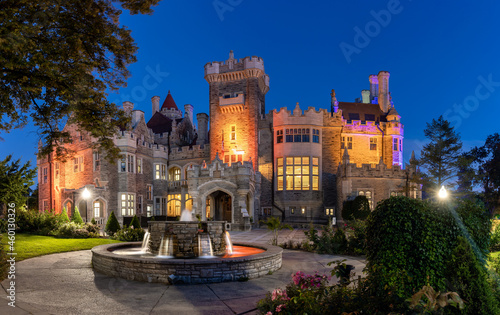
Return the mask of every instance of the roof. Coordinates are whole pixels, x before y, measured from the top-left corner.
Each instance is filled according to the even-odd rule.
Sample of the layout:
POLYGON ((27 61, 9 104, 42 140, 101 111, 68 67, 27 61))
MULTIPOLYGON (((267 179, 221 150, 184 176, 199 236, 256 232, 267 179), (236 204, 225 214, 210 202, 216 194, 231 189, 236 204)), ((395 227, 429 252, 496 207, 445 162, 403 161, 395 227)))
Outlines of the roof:
POLYGON ((167 109, 173 109, 171 108, 178 110, 178 108, 171 94, 169 89, 166 99, 165 99, 161 108, 162 109, 166 108, 167 109))
POLYGON ((373 121, 386 121, 386 116, 381 110, 379 104, 363 103, 339 102, 339 107, 342 111, 342 115, 345 120, 350 120, 373 121))
POLYGON ((399 116, 399 115, 397 111, 393 106, 388 112, 387 116, 391 115, 395 115, 399 116))
POLYGON ((151 118, 148 122, 147 125, 148 128, 152 129, 155 134, 163 133, 172 131, 172 120, 161 113, 160 112, 156 112, 151 118))

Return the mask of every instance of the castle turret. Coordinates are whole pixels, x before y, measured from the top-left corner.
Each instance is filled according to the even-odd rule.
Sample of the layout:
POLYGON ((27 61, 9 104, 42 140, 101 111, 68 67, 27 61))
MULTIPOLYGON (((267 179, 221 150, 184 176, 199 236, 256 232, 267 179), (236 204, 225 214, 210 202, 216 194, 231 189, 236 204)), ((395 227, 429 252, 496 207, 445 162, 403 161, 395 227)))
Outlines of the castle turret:
POLYGON ((194 126, 193 117, 193 109, 194 109, 192 105, 190 104, 186 104, 184 105, 185 113, 185 118, 188 118, 190 121, 192 126, 194 126))
POLYGON ((197 144, 206 144, 208 141, 208 115, 205 113, 199 113, 197 114, 198 128, 198 137, 197 144))
POLYGON ((158 96, 154 96, 151 98, 152 104, 152 116, 157 112, 159 111, 159 107, 160 97, 158 96))
POLYGON ((210 130, 211 160, 213 160, 218 152, 223 161, 253 161, 255 170, 257 168, 258 154, 257 139, 258 120, 260 116, 265 114, 265 95, 269 89, 269 76, 265 73, 263 59, 255 56, 243 58, 239 60, 234 58, 234 54, 231 50, 228 60, 219 62, 215 61, 205 65, 205 78, 209 84, 210 110, 210 130))
POLYGON ((132 111, 134 107, 134 104, 132 102, 126 101, 122 103, 123 109, 127 114, 131 114, 132 111))
POLYGON ((380 71, 378 75, 378 102, 382 111, 385 113, 387 113, 390 107, 389 90, 389 81, 390 73, 387 71, 380 71))
POLYGON ((361 95, 362 93, 362 103, 370 103, 370 91, 368 90, 362 90, 361 95))

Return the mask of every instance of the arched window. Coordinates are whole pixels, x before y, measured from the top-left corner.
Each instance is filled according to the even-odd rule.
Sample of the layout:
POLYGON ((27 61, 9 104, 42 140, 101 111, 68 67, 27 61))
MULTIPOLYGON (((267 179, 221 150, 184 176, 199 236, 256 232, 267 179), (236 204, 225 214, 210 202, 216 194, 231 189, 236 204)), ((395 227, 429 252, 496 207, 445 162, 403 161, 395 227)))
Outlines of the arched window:
POLYGON ((177 167, 174 167, 170 169, 169 174, 169 180, 172 181, 180 181, 181 177, 181 169, 177 167))
POLYGON ((98 199, 93 202, 93 215, 95 218, 99 218, 104 217, 104 203, 102 200, 98 199))
POLYGON ((180 216, 181 212, 181 195, 179 194, 170 194, 169 196, 168 194, 167 211, 167 216, 171 217, 180 216))

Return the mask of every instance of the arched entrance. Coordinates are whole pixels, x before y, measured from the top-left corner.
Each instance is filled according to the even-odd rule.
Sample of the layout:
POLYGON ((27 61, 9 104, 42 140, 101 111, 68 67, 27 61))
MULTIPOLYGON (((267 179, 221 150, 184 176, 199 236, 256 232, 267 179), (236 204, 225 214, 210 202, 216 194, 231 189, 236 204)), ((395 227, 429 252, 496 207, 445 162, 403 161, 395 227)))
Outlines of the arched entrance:
POLYGON ((73 206, 71 201, 69 200, 67 200, 63 205, 64 208, 66 208, 67 214, 70 219, 73 213, 73 206))
POLYGON ((223 221, 232 222, 232 199, 230 195, 222 191, 219 190, 214 192, 207 196, 206 201, 206 209, 207 217, 213 218, 216 221, 223 221))

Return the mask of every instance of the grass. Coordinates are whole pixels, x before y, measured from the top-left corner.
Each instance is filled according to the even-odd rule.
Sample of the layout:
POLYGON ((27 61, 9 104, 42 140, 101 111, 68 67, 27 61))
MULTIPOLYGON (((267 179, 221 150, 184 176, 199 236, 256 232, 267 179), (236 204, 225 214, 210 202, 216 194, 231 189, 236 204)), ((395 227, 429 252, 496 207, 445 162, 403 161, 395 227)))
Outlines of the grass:
MULTIPOLYGON (((15 247, 14 252, 17 253, 16 260, 19 261, 30 258, 56 253, 84 250, 90 249, 96 246, 105 244, 118 243, 121 241, 99 238, 77 239, 58 238, 47 236, 24 234, 20 233, 16 234, 15 247)), ((2 241, 2 245, 5 247, 6 251, 10 251, 7 244, 8 240, 7 236, 3 234, 2 241)))

